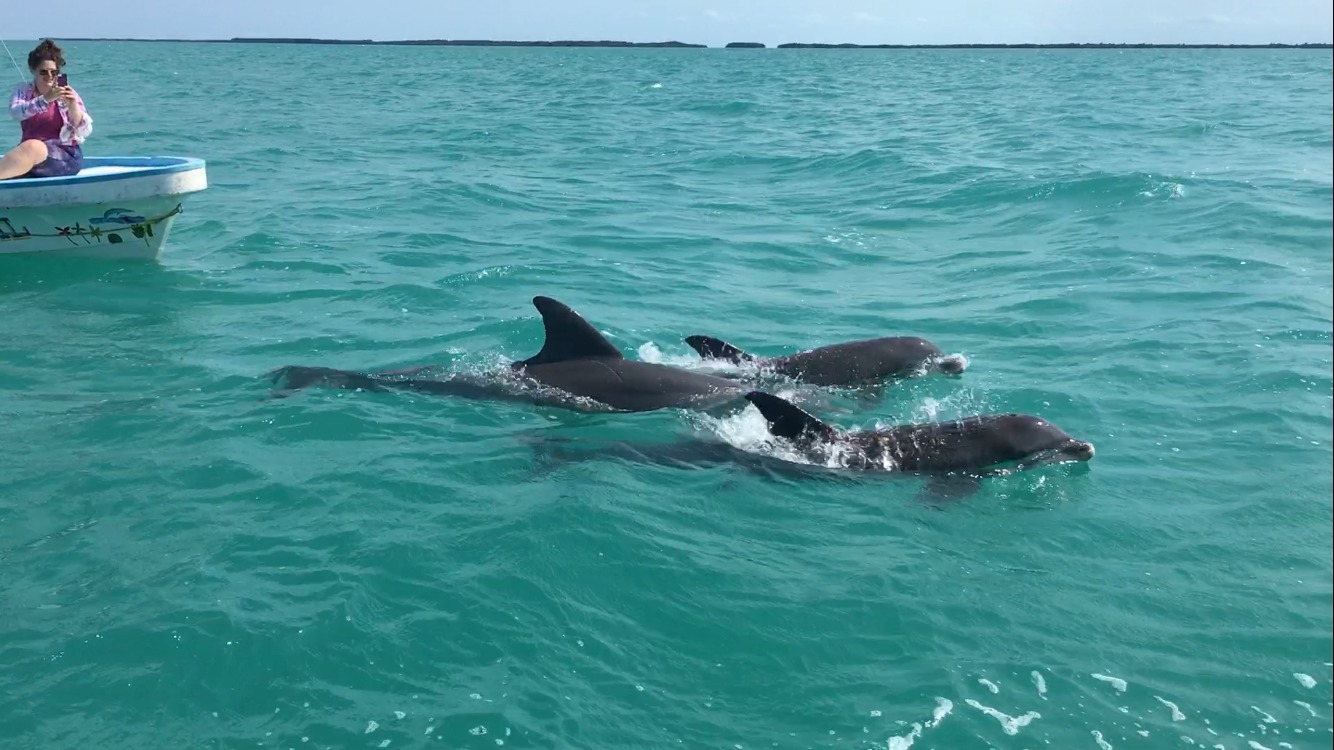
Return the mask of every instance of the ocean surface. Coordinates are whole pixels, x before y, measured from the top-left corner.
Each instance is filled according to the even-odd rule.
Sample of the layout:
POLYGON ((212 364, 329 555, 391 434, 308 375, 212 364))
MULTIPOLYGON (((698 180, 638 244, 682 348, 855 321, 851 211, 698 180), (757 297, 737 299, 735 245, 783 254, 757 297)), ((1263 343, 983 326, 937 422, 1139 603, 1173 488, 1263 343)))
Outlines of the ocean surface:
POLYGON ((1328 50, 803 51, 339 47, 69 42, 68 73, 96 119, 88 154, 186 154, 207 159, 210 189, 187 200, 160 264, 0 255, 0 748, 1089 748, 1328 748, 1331 742, 1332 558, 1332 57, 1328 50), (287 363, 376 370, 428 363, 477 373, 535 353, 544 339, 533 296, 552 295, 582 313, 629 357, 713 372, 682 340, 707 333, 762 355, 881 335, 922 335, 970 362, 962 378, 923 377, 870 394, 781 382, 772 387, 845 429, 1002 411, 1037 413, 1098 448, 1094 460, 989 479, 974 496, 934 503, 912 477, 774 471, 771 463, 691 461, 689 447, 724 442, 760 457, 774 451, 757 411, 590 414, 509 402, 316 388, 275 400, 266 373, 287 363))

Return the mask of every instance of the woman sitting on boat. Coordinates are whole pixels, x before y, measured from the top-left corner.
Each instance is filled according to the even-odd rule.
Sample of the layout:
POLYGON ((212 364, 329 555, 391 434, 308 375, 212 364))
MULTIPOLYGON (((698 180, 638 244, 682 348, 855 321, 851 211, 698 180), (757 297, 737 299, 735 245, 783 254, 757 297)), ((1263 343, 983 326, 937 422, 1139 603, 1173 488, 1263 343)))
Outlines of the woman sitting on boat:
POLYGON ((76 91, 67 85, 58 85, 60 70, 65 63, 61 49, 50 39, 46 39, 28 54, 28 66, 33 75, 33 81, 21 83, 15 87, 9 108, 10 115, 21 122, 21 143, 0 158, 0 180, 18 177, 51 177, 77 174, 82 168, 83 160, 81 144, 92 133, 92 121, 76 91))

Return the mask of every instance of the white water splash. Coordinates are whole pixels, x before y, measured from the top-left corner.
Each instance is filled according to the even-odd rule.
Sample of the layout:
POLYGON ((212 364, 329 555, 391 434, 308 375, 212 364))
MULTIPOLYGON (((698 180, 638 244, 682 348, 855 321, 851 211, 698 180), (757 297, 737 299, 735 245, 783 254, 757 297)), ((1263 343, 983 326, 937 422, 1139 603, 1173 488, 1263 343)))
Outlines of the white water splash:
MULTIPOLYGON (((694 416, 696 422, 732 446, 742 450, 760 453, 773 453, 776 447, 774 438, 769 432, 765 418, 755 407, 748 407, 726 418, 716 418, 700 414, 694 416)), ((789 391, 774 393, 780 398, 791 399, 795 394, 789 391)), ((799 458, 794 453, 793 458, 799 458)))
POLYGON ((1153 697, 1172 711, 1172 719, 1174 722, 1183 720, 1187 717, 1181 712, 1176 704, 1156 695, 1153 697))
POLYGON ((986 401, 968 387, 962 387, 944 398, 924 397, 920 403, 913 405, 908 413, 900 421, 925 422, 956 418, 972 413, 990 410, 986 401))
POLYGON ((933 711, 933 718, 925 725, 929 728, 937 726, 953 711, 953 703, 948 699, 937 697, 937 706, 933 711))
POLYGON ((1303 673, 1293 673, 1293 675, 1303 687, 1310 689, 1313 688, 1317 685, 1317 680, 1311 676, 1303 673))
MULTIPOLYGON (((774 437, 769 431, 766 420, 758 409, 752 406, 724 418, 718 418, 703 414, 693 414, 688 418, 694 425, 713 434, 731 446, 740 450, 792 463, 836 469, 845 467, 861 458, 860 449, 849 443, 824 444, 811 451, 800 450, 790 441, 774 437)), ((789 389, 775 389, 772 394, 786 400, 798 400, 796 391, 789 389)), ((886 472, 898 469, 886 454, 880 465, 886 472)))
POLYGON ((638 358, 642 361, 654 364, 663 364, 687 369, 709 371, 722 371, 726 372, 741 371, 739 366, 725 360, 704 359, 693 351, 669 355, 664 353, 655 342, 650 341, 641 344, 637 349, 638 358))
POLYGON ((909 750, 913 745, 916 739, 920 737, 924 728, 923 724, 917 722, 913 722, 911 731, 906 735, 899 737, 890 737, 887 742, 887 750, 909 750))
POLYGON ((1124 679, 1092 672, 1091 676, 1096 679, 1111 684, 1114 689, 1121 693, 1127 692, 1128 684, 1124 679))
POLYGON ((966 372, 971 365, 971 361, 966 354, 959 352, 954 352, 956 353, 945 354, 943 358, 952 361, 957 362, 963 372, 966 372))
POLYGON ((1000 722, 1003 731, 1008 735, 1016 735, 1019 730, 1036 719, 1041 718, 1041 713, 1031 711, 1019 716, 1010 716, 990 707, 984 705, 973 699, 967 699, 966 703, 981 712, 996 719, 1000 722))
POLYGON ((1184 196, 1185 188, 1183 184, 1179 183, 1164 181, 1154 183, 1149 187, 1137 193, 1139 197, 1151 198, 1158 197, 1161 195, 1170 199, 1178 199, 1184 196))
MULTIPOLYGON (((943 697, 936 697, 937 705, 933 712, 931 719, 923 723, 913 722, 911 731, 907 735, 891 737, 887 739, 887 750, 909 750, 917 738, 921 736, 923 731, 937 726, 953 711, 953 702, 943 697)), ((873 711, 873 715, 879 715, 880 711, 873 711)))
POLYGON ((1033 670, 1031 675, 1039 696, 1045 701, 1047 689, 1044 676, 1039 671, 1033 670))
POLYGON ((1293 700, 1294 704, 1304 708, 1309 712, 1312 717, 1316 717, 1317 713, 1310 703, 1303 701, 1297 700, 1293 700))
POLYGON ((1000 690, 997 684, 985 678, 979 678, 978 682, 989 689, 992 694, 998 694, 1000 690))
POLYGON ((363 734, 368 734, 372 733, 377 730, 379 726, 378 722, 373 720, 369 720, 366 728, 363 734))
POLYGON ((1092 734, 1100 750, 1114 750, 1113 746, 1105 740, 1101 732, 1097 730, 1092 730, 1092 734))
POLYGON ((934 421, 939 419, 940 409, 942 402, 932 397, 926 397, 916 412, 915 416, 919 414, 922 421, 934 421))

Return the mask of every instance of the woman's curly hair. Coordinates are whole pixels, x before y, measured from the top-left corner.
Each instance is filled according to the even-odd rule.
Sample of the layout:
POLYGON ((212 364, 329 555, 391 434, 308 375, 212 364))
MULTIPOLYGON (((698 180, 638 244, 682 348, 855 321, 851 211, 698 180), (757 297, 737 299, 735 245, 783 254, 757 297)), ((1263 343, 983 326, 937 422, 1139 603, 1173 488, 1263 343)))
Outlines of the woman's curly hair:
POLYGON ((37 45, 28 55, 28 65, 30 70, 36 70, 41 63, 48 60, 54 62, 58 67, 63 68, 65 64, 62 49, 52 40, 47 38, 37 45))

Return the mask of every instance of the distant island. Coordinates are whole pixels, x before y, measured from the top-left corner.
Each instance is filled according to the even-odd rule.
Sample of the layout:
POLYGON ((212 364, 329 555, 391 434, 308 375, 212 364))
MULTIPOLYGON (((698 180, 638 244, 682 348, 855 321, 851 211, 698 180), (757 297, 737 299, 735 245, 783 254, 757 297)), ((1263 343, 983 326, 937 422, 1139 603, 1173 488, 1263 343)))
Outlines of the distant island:
MULTIPOLYGON (((701 49, 708 45, 673 41, 651 42, 635 42, 608 40, 569 40, 547 41, 426 39, 420 40, 357 40, 300 38, 235 37, 228 39, 147 39, 125 38, 67 38, 68 41, 146 42, 253 44, 349 45, 372 46, 461 46, 484 47, 567 47, 590 48, 660 48, 701 49)), ((1334 43, 1211 44, 1207 43, 1035 43, 880 44, 822 43, 790 42, 776 45, 776 49, 1061 49, 1334 49, 1334 43)), ((768 49, 763 42, 730 42, 724 46, 728 49, 768 49)))
POLYGON ((327 45, 394 46, 469 46, 492 47, 639 47, 662 48, 707 48, 707 45, 673 41, 651 42, 633 42, 610 40, 567 40, 545 41, 491 40, 454 40, 436 39, 414 40, 392 40, 382 41, 366 39, 356 40, 301 38, 234 37, 229 39, 147 39, 125 38, 67 38, 68 41, 160 42, 193 43, 277 44, 327 45))
POLYGON ((990 43, 967 43, 928 45, 884 44, 864 45, 860 44, 798 43, 777 44, 778 49, 1272 49, 1332 49, 1334 44, 1328 43, 1313 43, 1291 44, 1276 43, 1262 44, 1158 43, 1016 43, 1012 44, 990 43))

